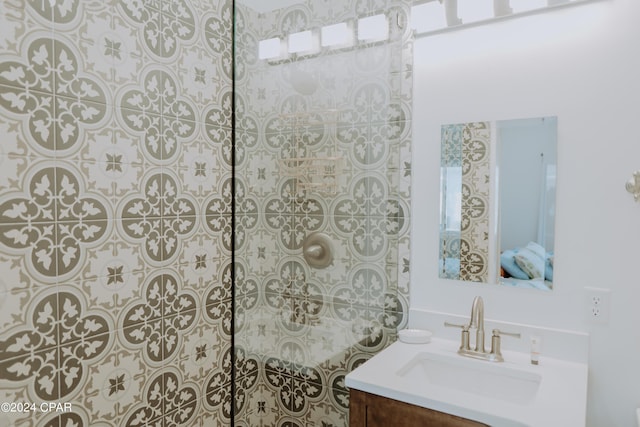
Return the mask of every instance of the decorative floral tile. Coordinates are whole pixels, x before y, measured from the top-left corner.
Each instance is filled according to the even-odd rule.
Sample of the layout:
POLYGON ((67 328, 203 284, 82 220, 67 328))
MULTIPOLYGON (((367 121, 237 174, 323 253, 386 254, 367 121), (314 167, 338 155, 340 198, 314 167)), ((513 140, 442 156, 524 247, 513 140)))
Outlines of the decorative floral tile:
POLYGON ((249 193, 253 194, 261 199, 270 196, 276 191, 280 177, 279 168, 278 156, 262 148, 262 149, 251 151, 251 156, 242 164, 237 165, 236 170, 237 174, 239 175, 237 179, 241 180, 249 193))
POLYGON ((80 286, 83 292, 88 296, 92 303, 109 311, 114 317, 118 317, 124 308, 132 302, 142 297, 141 293, 142 285, 149 274, 147 270, 130 271, 127 264, 120 258, 107 258, 105 263, 101 264, 100 276, 93 277, 92 279, 85 279, 80 282, 80 286))
POLYGON ((176 58, 183 43, 189 43, 195 36, 196 31, 193 13, 185 0, 178 0, 174 2, 164 4, 154 0, 145 3, 132 0, 120 0, 117 10, 129 23, 138 29, 138 35, 146 51, 159 61, 168 62, 176 58))
POLYGON ((231 408, 234 398, 231 394, 231 379, 232 351, 230 343, 222 354, 218 355, 220 363, 223 369, 210 372, 204 383, 204 394, 203 407, 205 410, 218 413, 221 418, 226 419, 231 419, 231 408))
POLYGON ((189 97, 192 101, 202 107, 216 103, 220 98, 222 88, 227 86, 223 82, 216 65, 222 57, 198 45, 188 47, 183 48, 182 54, 178 61, 178 66, 181 78, 181 85, 185 95, 189 97))
POLYGON ((273 261, 279 254, 280 248, 277 243, 275 231, 265 230, 262 226, 254 232, 248 234, 246 244, 237 253, 241 255, 239 267, 243 268, 243 276, 250 280, 250 277, 263 277, 275 273, 276 267, 273 261))
POLYGON ((186 241, 178 261, 180 266, 181 276, 187 286, 200 289, 210 286, 211 282, 218 278, 225 258, 222 249, 209 233, 199 230, 190 240, 186 241))
POLYGON ((109 333, 114 324, 108 314, 97 309, 88 308, 84 298, 75 294, 75 290, 67 287, 61 287, 58 292, 55 288, 41 292, 27 306, 24 326, 14 327, 11 332, 3 337, 0 346, 0 368, 5 387, 26 389, 30 401, 43 401, 63 399, 77 392, 88 378, 83 374, 91 364, 106 354, 112 346, 113 340, 109 333))
POLYGON ((209 13, 207 13, 202 16, 202 25, 206 34, 211 36, 212 38, 219 39, 231 40, 234 11, 230 0, 216 0, 212 1, 202 0, 196 0, 192 2, 196 8, 202 8, 209 13), (211 12, 212 8, 215 12, 211 12))
POLYGON ((184 344, 177 357, 176 364, 184 374, 185 378, 198 383, 202 383, 207 376, 213 371, 219 370, 223 369, 219 361, 224 353, 227 349, 225 342, 229 340, 229 334, 221 331, 219 325, 213 325, 201 317, 197 325, 191 333, 185 335, 184 344))
POLYGON ((109 355, 91 367, 89 374, 90 379, 83 390, 77 395, 72 403, 74 407, 83 408, 87 413, 88 423, 84 425, 93 425, 99 421, 108 422, 112 425, 121 425, 126 414, 130 410, 143 399, 144 385, 153 371, 148 369, 134 351, 128 350, 118 345, 109 355))
POLYGON ((118 231, 129 240, 143 243, 145 249, 143 253, 148 262, 158 266, 174 261, 179 255, 181 248, 181 240, 193 235, 197 228, 198 220, 197 203, 189 193, 182 192, 179 181, 173 173, 165 169, 153 169, 143 179, 143 192, 138 194, 131 194, 120 202, 117 216, 123 218, 118 231))
POLYGON ((57 166, 52 163, 41 163, 38 168, 30 171, 22 182, 23 192, 4 193, 0 205, 0 222, 2 230, 0 241, 0 248, 13 254, 27 256, 27 269, 41 279, 47 281, 54 281, 57 277, 72 274, 80 268, 86 249, 98 245, 108 233, 107 208, 105 200, 94 194, 85 193, 83 182, 78 180, 75 170, 64 165, 57 166))
MULTIPOLYGON (((328 402, 324 401, 320 401, 310 407, 310 409, 306 415, 306 421, 310 424, 326 427, 347 427, 349 424, 347 412, 337 409, 333 401, 328 402)), ((343 391, 331 390, 327 394, 343 393, 343 391)))
POLYGON ((191 142, 196 136, 196 108, 191 101, 181 95, 180 87, 176 76, 169 72, 169 67, 149 67, 141 74, 139 85, 130 85, 121 87, 116 96, 117 115, 120 123, 131 133, 142 135, 144 139, 143 152, 150 162, 157 164, 168 164, 173 162, 179 157, 181 144, 191 142))
POLYGON ((22 44, 22 54, 25 59, 7 57, 0 65, 1 74, 0 84, 7 87, 7 92, 2 98, 2 106, 8 113, 22 118, 25 122, 25 128, 29 130, 29 136, 37 148, 46 153, 55 150, 65 152, 77 149, 82 142, 85 128, 95 128, 104 125, 107 111, 106 107, 108 91, 103 83, 91 76, 84 74, 79 52, 66 39, 52 39, 50 32, 35 33, 22 44))
POLYGON ((276 425, 282 415, 277 400, 277 393, 270 389, 263 383, 258 383, 256 387, 245 391, 243 398, 245 402, 236 416, 236 425, 256 426, 261 425, 276 425))
POLYGON ((174 270, 164 269, 148 277, 144 285, 144 290, 142 298, 132 301, 122 312, 118 320, 120 339, 130 348, 141 351, 144 360, 153 366, 158 367, 177 356, 183 343, 184 336, 193 329, 200 311, 197 294, 191 290, 183 288, 181 280, 174 270))
POLYGON ((200 393, 198 385, 184 380, 180 372, 176 368, 167 367, 150 378, 145 385, 142 401, 129 410, 122 425, 127 426, 133 426, 138 425, 142 422, 148 425, 158 425, 191 426, 200 407, 200 393))

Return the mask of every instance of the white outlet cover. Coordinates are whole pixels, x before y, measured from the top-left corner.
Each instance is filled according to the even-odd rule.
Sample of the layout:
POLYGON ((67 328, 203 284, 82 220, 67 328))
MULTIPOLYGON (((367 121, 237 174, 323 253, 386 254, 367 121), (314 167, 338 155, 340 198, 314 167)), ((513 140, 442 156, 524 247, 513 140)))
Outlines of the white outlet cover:
POLYGON ((584 303, 584 312, 587 319, 594 324, 606 324, 609 322, 610 310, 611 290, 606 288, 584 287, 585 294, 584 303))

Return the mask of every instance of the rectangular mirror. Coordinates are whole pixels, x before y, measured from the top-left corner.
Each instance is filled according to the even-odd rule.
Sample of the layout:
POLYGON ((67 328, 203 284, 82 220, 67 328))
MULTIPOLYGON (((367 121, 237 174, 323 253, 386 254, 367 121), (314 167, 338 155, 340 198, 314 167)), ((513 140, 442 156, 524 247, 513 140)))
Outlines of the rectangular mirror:
POLYGON ((551 290, 553 286, 556 173, 557 118, 553 117, 464 123, 441 126, 441 139, 439 261, 439 274, 441 278, 484 283, 496 283, 507 286, 551 290))

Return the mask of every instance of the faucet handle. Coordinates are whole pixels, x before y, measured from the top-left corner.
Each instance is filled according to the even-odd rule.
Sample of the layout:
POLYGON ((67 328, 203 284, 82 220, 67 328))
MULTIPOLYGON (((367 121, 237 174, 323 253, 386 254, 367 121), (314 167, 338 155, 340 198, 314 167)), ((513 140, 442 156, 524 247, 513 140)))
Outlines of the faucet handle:
POLYGON ((444 325, 446 327, 454 327, 461 328, 463 331, 464 332, 469 330, 469 325, 467 324, 458 324, 447 322, 445 320, 444 325))
POLYGON ((502 336, 500 335, 508 336, 516 338, 521 338, 521 334, 519 333, 508 332, 502 331, 499 329, 493 329, 492 332, 493 336, 495 337, 502 336))
POLYGON ((491 350, 491 356, 494 361, 501 362, 504 360, 501 353, 501 349, 500 336, 503 335, 518 338, 522 337, 520 333, 505 332, 498 329, 492 329, 491 350))
POLYGON ((444 326, 449 327, 456 327, 462 329, 461 338, 460 351, 467 351, 470 349, 469 338, 469 325, 465 324, 457 324, 448 322, 444 322, 444 326))

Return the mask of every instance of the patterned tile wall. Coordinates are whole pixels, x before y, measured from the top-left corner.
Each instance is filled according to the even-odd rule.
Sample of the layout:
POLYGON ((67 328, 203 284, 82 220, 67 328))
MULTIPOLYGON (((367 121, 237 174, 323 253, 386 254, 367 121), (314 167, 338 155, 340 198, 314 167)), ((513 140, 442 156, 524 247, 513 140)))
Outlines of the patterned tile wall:
POLYGON ((0 402, 58 402, 71 404, 72 412, 33 412, 0 414, 1 426, 213 426, 230 424, 232 292, 230 240, 231 116, 230 112, 231 86, 232 4, 230 0, 0 0, 0 402))
POLYGON ((411 61, 409 35, 394 25, 397 12, 406 17, 408 6, 399 1, 372 0, 340 1, 312 1, 260 15, 246 7, 237 7, 236 71, 238 228, 236 235, 236 381, 236 426, 348 426, 348 395, 343 376, 394 340, 396 329, 405 324, 408 304, 411 61), (390 41, 270 62, 257 59, 259 41, 342 22, 354 25, 357 18, 386 12, 391 32, 390 41), (341 157, 343 162, 335 193, 306 189, 281 162, 294 157, 321 158, 341 157), (314 231, 329 235, 334 247, 334 262, 325 269, 311 269, 301 256, 304 238, 314 231), (291 114, 309 118, 300 122, 290 120, 291 114))
POLYGON ((441 129, 441 168, 461 168, 461 181, 454 184, 443 174, 441 188, 447 188, 446 195, 452 194, 451 187, 458 192, 460 199, 460 225, 453 230, 450 224, 441 224, 440 239, 440 277, 444 278, 487 283, 489 279, 489 215, 491 124, 487 122, 472 122, 460 124, 443 125, 441 129))

